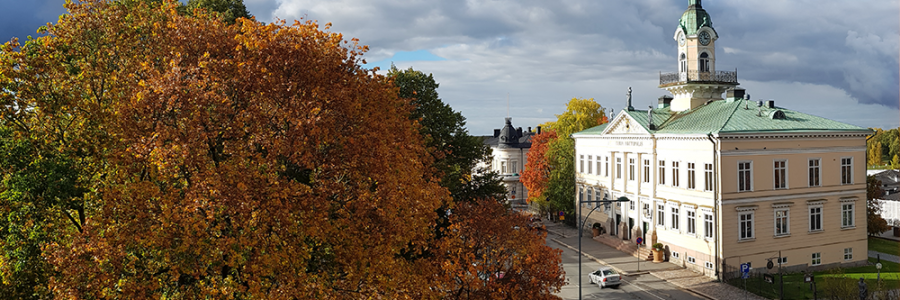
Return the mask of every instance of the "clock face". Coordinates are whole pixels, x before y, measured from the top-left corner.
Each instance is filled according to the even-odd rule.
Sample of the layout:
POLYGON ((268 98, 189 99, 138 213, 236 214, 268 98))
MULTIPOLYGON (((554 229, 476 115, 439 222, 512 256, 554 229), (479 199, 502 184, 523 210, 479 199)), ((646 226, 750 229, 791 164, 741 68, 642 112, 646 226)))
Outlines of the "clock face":
POLYGON ((683 33, 680 33, 678 39, 680 45, 683 46, 684 46, 685 42, 685 37, 683 33))
POLYGON ((710 36, 708 32, 704 31, 699 34, 699 40, 702 45, 708 45, 710 42, 711 37, 710 36))

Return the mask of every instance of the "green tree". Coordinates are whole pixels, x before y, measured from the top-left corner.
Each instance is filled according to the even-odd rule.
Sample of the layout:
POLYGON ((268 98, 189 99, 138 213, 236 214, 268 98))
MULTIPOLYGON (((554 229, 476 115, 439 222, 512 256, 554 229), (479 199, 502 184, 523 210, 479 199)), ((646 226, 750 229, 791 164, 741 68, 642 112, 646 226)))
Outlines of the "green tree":
POLYGON ((877 200, 884 194, 884 190, 882 188, 882 182, 873 176, 867 176, 866 184, 867 182, 867 233, 874 236, 890 229, 886 221, 880 216, 881 210, 881 206, 877 200))
POLYGON ((409 119, 416 120, 420 126, 420 133, 434 160, 435 177, 441 179, 441 185, 448 189, 454 202, 463 202, 484 199, 494 199, 498 201, 504 198, 506 191, 496 175, 488 170, 475 170, 479 163, 490 163, 491 148, 482 143, 481 139, 470 135, 465 127, 466 122, 463 116, 441 100, 437 91, 439 84, 434 80, 433 75, 412 69, 400 70, 392 65, 387 75, 399 89, 399 96, 410 100, 414 107, 409 119))
POLYGON ((187 10, 190 12, 196 9, 203 9, 215 13, 220 16, 225 23, 230 24, 234 24, 238 18, 245 18, 249 19, 253 17, 247 10, 242 0, 189 0, 186 6, 187 10))
POLYGON ((583 99, 573 98, 567 104, 566 111, 557 116, 557 121, 541 125, 557 132, 558 138, 550 142, 547 155, 551 165, 551 170, 546 192, 547 198, 554 208, 570 214, 574 213, 575 186, 574 141, 571 134, 605 123, 607 119, 602 107, 592 99, 583 99))
POLYGON ((892 159, 891 163, 891 167, 892 169, 896 169, 900 168, 900 155, 897 155, 895 154, 892 159))

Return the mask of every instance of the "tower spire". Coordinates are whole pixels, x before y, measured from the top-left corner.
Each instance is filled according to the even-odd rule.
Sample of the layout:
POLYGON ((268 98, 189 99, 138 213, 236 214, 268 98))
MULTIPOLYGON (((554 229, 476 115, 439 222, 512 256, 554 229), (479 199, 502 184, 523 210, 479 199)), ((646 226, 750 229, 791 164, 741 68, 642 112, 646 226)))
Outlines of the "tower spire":
POLYGON ((694 6, 698 8, 702 8, 701 1, 702 0, 689 0, 689 7, 692 6, 694 6))

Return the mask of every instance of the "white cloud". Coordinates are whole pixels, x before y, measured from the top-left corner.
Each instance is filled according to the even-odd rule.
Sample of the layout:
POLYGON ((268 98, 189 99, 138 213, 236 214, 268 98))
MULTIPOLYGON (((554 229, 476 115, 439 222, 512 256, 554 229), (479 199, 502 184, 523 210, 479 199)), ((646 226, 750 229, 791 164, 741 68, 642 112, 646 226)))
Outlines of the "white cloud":
MULTIPOLYGON (((333 23, 332 30, 343 33, 346 38, 356 37, 373 50, 364 56, 372 62, 388 59, 397 53, 423 50, 448 60, 395 62, 400 69, 409 67, 433 74, 441 86, 439 91, 442 99, 468 118, 470 131, 474 134, 489 134, 492 128, 500 127, 507 112, 505 95, 510 94, 511 112, 516 126, 532 126, 553 119, 572 97, 594 98, 605 107, 623 108, 625 91, 630 85, 634 88, 636 107, 645 108, 666 92, 657 88, 659 71, 673 71, 677 67, 673 33, 688 2, 683 0, 595 1, 587 0, 460 0, 438 1, 414 0, 244 0, 250 10, 261 21, 304 18, 333 23)), ((817 115, 866 127, 900 127, 900 76, 898 2, 878 0, 758 1, 723 0, 705 2, 704 8, 709 12, 719 35, 717 70, 739 69, 739 82, 758 95, 776 99, 785 106, 807 108, 817 115)))

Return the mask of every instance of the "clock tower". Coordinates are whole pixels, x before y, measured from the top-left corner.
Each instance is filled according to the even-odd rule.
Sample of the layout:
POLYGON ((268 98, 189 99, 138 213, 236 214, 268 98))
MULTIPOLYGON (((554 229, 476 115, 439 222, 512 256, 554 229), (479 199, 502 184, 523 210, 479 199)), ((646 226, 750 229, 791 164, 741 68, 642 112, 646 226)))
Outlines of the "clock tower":
POLYGON ((671 105, 671 111, 683 111, 695 108, 710 100, 721 100, 725 91, 738 85, 736 71, 716 71, 715 62, 715 43, 718 37, 708 13, 702 8, 701 0, 689 0, 689 5, 679 21, 674 37, 677 43, 677 72, 660 74, 660 87, 669 91, 674 96, 671 105))

